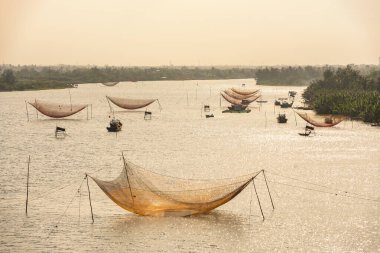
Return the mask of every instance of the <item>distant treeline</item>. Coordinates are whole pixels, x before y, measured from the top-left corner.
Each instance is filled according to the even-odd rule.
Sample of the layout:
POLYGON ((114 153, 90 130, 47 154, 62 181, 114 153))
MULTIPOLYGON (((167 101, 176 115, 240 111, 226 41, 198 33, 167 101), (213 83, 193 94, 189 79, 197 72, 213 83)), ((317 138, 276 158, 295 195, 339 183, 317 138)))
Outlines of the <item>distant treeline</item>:
POLYGON ((305 86, 309 84, 313 80, 322 78, 323 72, 327 67, 315 67, 311 66, 301 67, 294 67, 288 66, 290 67, 286 67, 276 68, 274 67, 259 69, 256 72, 257 84, 260 85, 286 86, 305 86))
POLYGON ((323 72, 323 79, 312 81, 310 86, 303 92, 303 97, 307 103, 315 109, 318 114, 336 114, 345 115, 353 118, 357 117, 362 119, 366 122, 380 122, 380 70, 373 71, 366 75, 360 74, 359 70, 355 70, 350 65, 345 68, 341 68, 334 70, 328 69, 323 72))
MULTIPOLYGON (((147 81, 170 80, 208 80, 239 79, 256 78, 259 85, 285 85, 289 86, 294 85, 304 86, 310 84, 310 81, 323 78, 323 72, 327 69, 336 69, 339 67, 333 66, 326 66, 322 67, 318 66, 292 67, 205 67, 120 67, 72 66, 68 65, 50 66, 37 66, 33 65, 25 66, 0 65, 0 91, 25 90, 48 89, 71 87, 72 84, 89 83, 97 83, 117 81, 147 81)), ((371 65, 355 66, 362 73, 369 73, 379 67, 371 65)))
POLYGON ((170 67, 88 67, 62 66, 47 67, 31 66, 23 66, 19 67, 13 66, 1 66, 0 71, 1 75, 0 80, 0 91, 21 90, 44 89, 62 88, 69 87, 73 84, 86 83, 98 83, 116 81, 146 81, 169 80, 204 80, 227 79, 242 79, 255 77, 255 69, 251 68, 219 68, 211 67, 207 68, 187 67, 180 67, 176 68, 170 67))

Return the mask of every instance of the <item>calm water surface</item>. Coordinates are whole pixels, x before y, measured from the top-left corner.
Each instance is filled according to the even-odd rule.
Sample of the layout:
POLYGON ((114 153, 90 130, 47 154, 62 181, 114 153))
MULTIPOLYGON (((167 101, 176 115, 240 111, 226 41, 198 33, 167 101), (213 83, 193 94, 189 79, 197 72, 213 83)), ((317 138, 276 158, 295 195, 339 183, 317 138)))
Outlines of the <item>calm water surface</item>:
POLYGON ((106 87, 99 84, 85 84, 70 90, 73 103, 92 103, 92 120, 90 109, 63 120, 50 119, 39 114, 37 121, 36 110, 28 106, 30 121, 27 121, 25 102, 37 99, 70 103, 69 90, 55 90, 0 93, 0 149, 0 252, 105 252, 295 252, 380 252, 380 213, 379 209, 380 161, 380 129, 357 122, 344 122, 333 128, 318 128, 315 137, 307 138, 297 135, 306 124, 289 109, 273 108, 273 98, 286 96, 289 89, 301 92, 304 88, 260 86, 264 99, 269 101, 261 106, 255 103, 250 114, 221 114, 222 110, 228 105, 225 101, 220 102, 219 91, 233 86, 238 87, 244 82, 249 87, 254 87, 254 80, 225 80, 221 81, 176 81, 121 83, 114 87, 106 87), (159 173, 179 177, 204 179, 232 177, 266 169, 275 206, 273 212, 262 177, 256 182, 265 217, 263 222, 255 194, 251 186, 230 202, 206 215, 182 218, 168 217, 142 217, 125 211, 114 204, 93 182, 89 181, 95 221, 92 225, 86 182, 77 192, 86 172, 102 179, 114 179, 122 169, 121 150, 125 150, 126 157, 134 163, 159 173), (140 98, 158 98, 162 106, 162 112, 156 102, 147 108, 154 113, 151 121, 143 119, 143 112, 125 112, 116 108, 115 116, 123 122, 123 130, 116 135, 105 131, 109 121, 109 107, 104 95, 140 98), (31 156, 29 213, 25 216, 27 158, 31 156), (56 126, 66 127, 69 136, 63 139, 56 139, 53 132, 56 126), (287 124, 278 125, 275 118, 279 112, 285 112, 289 120, 287 124), (206 119, 201 109, 203 104, 209 104, 215 117, 206 119), (338 190, 347 190, 355 198, 327 193, 347 194, 338 190), (315 186, 302 181, 313 182, 315 186), (303 180, 298 181, 283 176, 303 180), (369 198, 375 201, 361 199, 369 198))

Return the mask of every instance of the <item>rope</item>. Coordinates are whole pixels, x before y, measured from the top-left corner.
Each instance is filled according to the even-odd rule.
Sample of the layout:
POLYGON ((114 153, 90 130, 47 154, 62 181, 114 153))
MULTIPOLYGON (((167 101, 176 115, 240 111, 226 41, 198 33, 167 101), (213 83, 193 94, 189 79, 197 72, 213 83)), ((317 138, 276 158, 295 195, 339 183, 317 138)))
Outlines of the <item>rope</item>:
MULTIPOLYGON (((342 190, 335 188, 330 187, 325 185, 318 184, 311 182, 310 182, 303 180, 291 177, 278 174, 271 172, 268 171, 268 173, 279 176, 285 178, 301 182, 312 185, 336 191, 345 193, 346 194, 350 194, 358 196, 365 198, 367 198, 367 196, 365 195, 352 192, 346 191, 347 190, 342 190)), ((376 201, 378 201, 377 199, 376 201)))
POLYGON ((332 192, 324 191, 310 188, 299 186, 289 184, 285 183, 282 183, 277 181, 273 181, 267 180, 270 182, 279 184, 291 187, 296 188, 313 191, 323 193, 339 196, 341 196, 355 199, 368 200, 366 201, 380 202, 380 201, 376 199, 366 198, 356 197, 348 195, 332 192))
POLYGON ((51 189, 52 190, 45 191, 45 192, 40 194, 40 195, 34 198, 31 199, 33 200, 37 200, 43 197, 45 197, 57 192, 63 189, 73 185, 77 183, 73 183, 63 186, 51 189), (49 192, 51 193, 48 193, 49 192))
POLYGON ((77 195, 78 192, 81 188, 84 181, 87 177, 84 177, 81 182, 80 185, 72 198, 67 205, 63 213, 59 216, 58 220, 53 229, 51 229, 46 239, 48 239, 53 231, 55 227, 56 228, 57 228, 59 223, 60 223, 62 219, 66 213, 68 209, 77 195))

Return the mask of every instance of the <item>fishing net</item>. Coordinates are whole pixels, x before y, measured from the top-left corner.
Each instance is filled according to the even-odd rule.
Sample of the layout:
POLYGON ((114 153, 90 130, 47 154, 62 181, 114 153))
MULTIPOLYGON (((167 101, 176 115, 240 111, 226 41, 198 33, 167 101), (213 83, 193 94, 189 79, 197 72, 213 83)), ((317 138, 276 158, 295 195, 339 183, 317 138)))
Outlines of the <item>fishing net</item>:
POLYGON ((231 200, 243 190, 253 179, 259 172, 235 178, 214 180, 188 180, 157 174, 126 161, 123 169, 118 177, 111 181, 105 181, 92 177, 92 178, 108 197, 121 207, 131 212, 142 215, 157 216, 185 216, 207 212, 231 200))
POLYGON ((35 102, 29 102, 29 104, 36 108, 39 112, 47 116, 54 118, 60 118, 67 117, 79 112, 88 106, 89 105, 81 104, 64 104, 45 102, 39 100, 35 100, 35 102))
POLYGON ((248 100, 253 99, 259 97, 256 94, 256 93, 252 95, 253 94, 247 95, 242 95, 233 91, 234 90, 229 89, 228 90, 224 90, 224 91, 227 95, 236 99, 243 100, 248 100))
POLYGON ((259 92, 259 90, 257 89, 243 89, 235 88, 231 88, 232 91, 241 95, 249 95, 251 96, 259 92))
POLYGON ((106 86, 114 86, 120 82, 103 82, 102 84, 106 86))
POLYGON ((130 109, 130 110, 142 108, 147 106, 151 104, 157 100, 158 99, 134 99, 122 98, 112 97, 106 96, 109 101, 118 106, 125 109, 130 109))
POLYGON ((331 127, 336 125, 343 121, 345 118, 344 116, 336 115, 312 115, 314 116, 309 115, 306 113, 295 112, 303 119, 307 122, 314 126, 319 127, 331 127))
POLYGON ((237 99, 233 97, 230 96, 224 92, 220 92, 221 96, 228 102, 234 105, 239 105, 246 106, 251 103, 258 99, 260 96, 261 95, 252 96, 246 99, 237 99))

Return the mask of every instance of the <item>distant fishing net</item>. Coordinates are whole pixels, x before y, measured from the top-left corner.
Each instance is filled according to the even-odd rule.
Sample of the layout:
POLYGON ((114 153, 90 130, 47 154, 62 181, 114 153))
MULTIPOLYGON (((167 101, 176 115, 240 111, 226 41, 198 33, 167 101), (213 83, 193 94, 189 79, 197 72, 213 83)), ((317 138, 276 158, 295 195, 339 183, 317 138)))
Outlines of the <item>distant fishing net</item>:
POLYGON ((261 95, 254 95, 249 97, 245 99, 238 99, 228 95, 225 91, 223 91, 220 93, 223 98, 228 102, 234 105, 241 105, 246 107, 247 106, 251 103, 257 100, 260 96, 261 95))
POLYGON ((36 108, 39 112, 47 116, 54 118, 61 118, 70 116, 79 112, 87 107, 89 105, 83 104, 65 104, 46 102, 40 100, 36 100, 33 102, 29 102, 32 106, 36 108))
POLYGON ((345 116, 335 115, 312 115, 305 113, 295 112, 303 119, 310 124, 317 127, 331 127, 336 125, 343 121, 346 117, 345 116))
POLYGON ((121 207, 131 212, 142 215, 159 216, 186 216, 196 214, 205 213, 222 205, 234 198, 237 195, 248 185, 259 172, 254 173, 235 178, 215 180, 189 180, 166 176, 152 172, 126 161, 123 169, 118 177, 111 181, 105 181, 92 177, 92 178, 108 197, 121 207))
POLYGON ((151 104, 156 101, 159 101, 156 99, 137 99, 123 98, 106 96, 106 98, 114 104, 122 108, 131 110, 138 109, 145 107, 151 104))
POLYGON ((251 96, 259 92, 261 90, 257 89, 243 89, 235 88, 231 88, 232 91, 238 94, 243 95, 247 95, 251 96))
POLYGON ((102 84, 106 86, 110 86, 108 87, 113 86, 114 86, 120 82, 103 82, 102 84))

